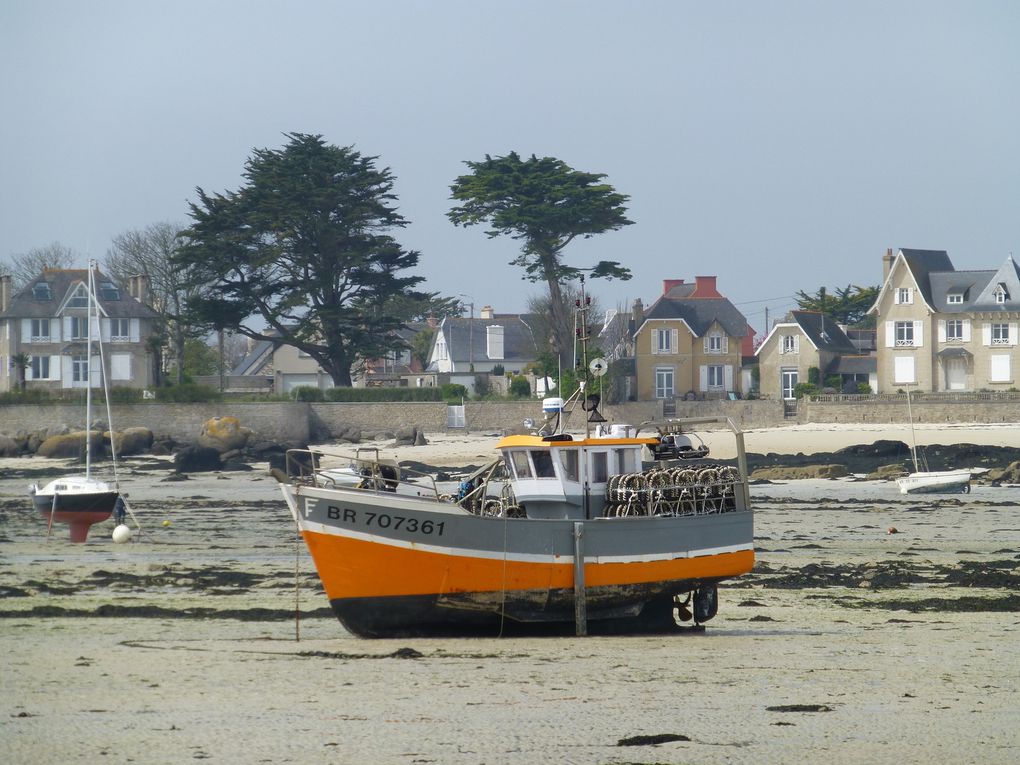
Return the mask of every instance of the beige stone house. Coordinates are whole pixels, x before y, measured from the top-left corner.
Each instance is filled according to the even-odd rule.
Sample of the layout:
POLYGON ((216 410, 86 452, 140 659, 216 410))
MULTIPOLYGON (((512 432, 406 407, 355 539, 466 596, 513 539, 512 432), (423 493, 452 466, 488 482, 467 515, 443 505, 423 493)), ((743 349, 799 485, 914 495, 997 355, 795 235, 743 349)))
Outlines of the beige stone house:
POLYGON ((646 312, 639 304, 635 306, 633 343, 636 381, 636 399, 643 400, 682 398, 723 398, 746 393, 746 382, 741 373, 743 355, 748 355, 753 332, 743 315, 716 288, 716 276, 699 276, 693 284, 675 279, 664 280, 663 293, 646 312))
MULTIPOLYGON (((42 273, 16 294, 12 294, 11 276, 0 276, 0 391, 14 390, 19 386, 21 370, 15 361, 26 356, 25 387, 57 390, 87 387, 90 376, 88 372, 88 271, 84 269, 44 269, 42 273)), ((95 282, 100 315, 99 326, 92 332, 101 331, 106 375, 111 387, 151 387, 153 383, 152 357, 145 344, 152 332, 156 314, 142 302, 147 298, 147 281, 143 276, 132 277, 127 293, 96 269, 95 282)), ((91 378, 94 385, 100 385, 99 356, 95 353, 91 378)))
POLYGON ((786 320, 775 323, 756 351, 760 372, 759 391, 764 398, 791 400, 795 398, 794 391, 797 384, 809 382, 809 370, 817 367, 822 382, 836 375, 840 377, 840 390, 856 390, 857 383, 866 383, 874 389, 876 382, 874 358, 852 341, 844 329, 830 317, 814 311, 792 311, 786 320))
POLYGON ((1020 270, 1011 256, 996 270, 956 271, 946 251, 901 249, 894 255, 891 249, 884 255, 884 281, 875 305, 869 310, 877 316, 877 357, 878 393, 889 393, 902 390, 949 391, 1008 390, 1018 385, 1018 326, 1020 322, 1020 270))

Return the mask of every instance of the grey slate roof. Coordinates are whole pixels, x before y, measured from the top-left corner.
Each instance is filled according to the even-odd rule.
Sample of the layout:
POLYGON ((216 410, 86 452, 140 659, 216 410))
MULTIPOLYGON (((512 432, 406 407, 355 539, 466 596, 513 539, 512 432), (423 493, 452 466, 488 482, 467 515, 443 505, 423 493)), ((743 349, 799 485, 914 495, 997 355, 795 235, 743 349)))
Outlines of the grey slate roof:
POLYGON ((727 298, 718 298, 672 299, 668 297, 660 297, 645 314, 645 320, 654 319, 683 319, 698 337, 704 336, 713 322, 718 321, 728 335, 737 338, 744 338, 747 334, 747 320, 727 298))
POLYGON ((996 271, 985 271, 955 271, 931 273, 929 277, 932 296, 931 305, 938 313, 951 313, 969 311, 975 300, 994 275, 996 271), (963 303, 957 303, 951 304, 946 301, 949 293, 958 293, 963 295, 963 303))
POLYGON ((232 376, 255 375, 262 374, 262 370, 272 358, 272 354, 276 344, 269 340, 260 340, 255 343, 252 348, 229 373, 232 376))
MULTIPOLYGON (((50 318, 55 317, 60 306, 78 284, 87 282, 89 272, 85 269, 46 269, 25 287, 13 296, 7 311, 0 315, 6 318, 50 318), (34 295, 34 288, 41 283, 47 283, 50 291, 51 299, 37 299, 34 295)), ((100 306, 105 314, 111 318, 153 318, 158 314, 129 295, 122 288, 118 287, 119 296, 117 300, 112 299, 99 287, 102 282, 114 281, 97 270, 96 277, 97 295, 100 306)))
POLYGON ((973 310, 996 311, 1018 310, 1020 306, 1020 270, 1011 255, 992 276, 974 301, 973 310), (1007 296, 1004 303, 995 302, 994 292, 1000 285, 1006 290, 1007 296))
POLYGON ((928 305, 934 305, 932 289, 929 276, 938 272, 953 272, 954 268, 946 250, 934 250, 902 249, 900 250, 916 281, 918 287, 928 305))
POLYGON ((450 359, 453 363, 482 362, 490 361, 487 352, 487 326, 498 325, 504 327, 503 342, 503 359, 491 361, 518 363, 524 363, 537 359, 539 351, 533 330, 529 324, 534 323, 535 316, 529 314, 513 315, 497 315, 492 318, 478 318, 448 317, 443 320, 439 329, 444 335, 450 359))
POLYGON ((832 318, 818 312, 810 311, 792 311, 792 316, 805 334, 818 349, 838 354, 858 354, 858 348, 832 318))

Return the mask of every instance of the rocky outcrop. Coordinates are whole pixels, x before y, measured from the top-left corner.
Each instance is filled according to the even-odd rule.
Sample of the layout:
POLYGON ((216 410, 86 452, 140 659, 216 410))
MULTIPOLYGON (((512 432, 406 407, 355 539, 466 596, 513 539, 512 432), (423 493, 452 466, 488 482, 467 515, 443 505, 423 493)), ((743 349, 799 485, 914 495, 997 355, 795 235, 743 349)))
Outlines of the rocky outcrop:
MULTIPOLYGON (((86 438, 85 430, 61 435, 51 436, 41 443, 37 451, 38 456, 50 458, 64 458, 83 459, 85 454, 86 438)), ((104 440, 102 431, 92 430, 89 433, 90 447, 94 458, 102 457, 104 440)))
POLYGON ((0 457, 15 457, 20 456, 22 452, 22 448, 14 439, 0 434, 0 457))
POLYGON ((395 433, 395 440, 392 446, 411 446, 424 445, 428 443, 423 430, 420 426, 414 426, 402 428, 395 433))
POLYGON ((115 447, 117 455, 122 456, 136 455, 148 452, 153 445, 154 437, 152 431, 147 428, 133 427, 107 435, 115 447))
POLYGON ((810 465, 791 467, 774 467, 755 470, 750 476, 751 480, 788 480, 811 479, 832 479, 845 477, 849 474, 845 466, 837 464, 829 464, 825 465, 810 465))
POLYGON ((193 445, 180 449, 174 456, 175 472, 184 473, 218 471, 222 466, 220 458, 220 452, 211 446, 193 445))
POLYGON ((224 453, 232 450, 244 448, 252 434, 251 430, 241 425, 237 417, 229 416, 213 418, 205 422, 201 433, 198 438, 198 445, 215 449, 220 453, 224 453))

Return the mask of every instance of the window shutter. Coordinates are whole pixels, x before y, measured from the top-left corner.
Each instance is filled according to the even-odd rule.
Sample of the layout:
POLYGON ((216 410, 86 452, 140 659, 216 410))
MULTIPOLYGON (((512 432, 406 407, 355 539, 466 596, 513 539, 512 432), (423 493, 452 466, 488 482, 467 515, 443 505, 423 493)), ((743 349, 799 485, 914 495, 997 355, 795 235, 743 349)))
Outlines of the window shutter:
POLYGON ((914 337, 913 339, 915 347, 923 347, 923 339, 924 321, 913 321, 914 337))
POLYGON ((650 330, 651 346, 651 354, 658 354, 658 330, 650 330))
POLYGON ((983 345, 987 346, 991 345, 991 323, 982 323, 982 339, 983 345))
POLYGON ((962 320, 962 340, 965 342, 971 342, 971 324, 970 320, 962 320))
POLYGON ((728 343, 729 337, 725 334, 721 339, 721 348, 723 353, 728 353, 728 343))
POLYGON ((670 347, 671 353, 676 354, 678 353, 678 329, 671 329, 671 342, 670 347))
POLYGON ((1018 340, 1018 323, 1009 323, 1009 343, 1012 345, 1016 345, 1018 340))
POLYGON ((62 357, 58 355, 50 356, 49 367, 49 380, 60 380, 62 376, 62 357))
POLYGON ((1010 355, 991 355, 990 382, 1009 382, 1011 379, 1010 364, 1010 355))
POLYGON ((69 340, 73 338, 71 317, 66 315, 63 319, 63 337, 69 340))
POLYGON ((111 337, 111 320, 107 318, 101 318, 100 323, 101 337, 103 342, 109 342, 111 337))
POLYGON ((706 354, 710 351, 709 337, 707 334, 703 339, 703 349, 706 354))
POLYGON ((942 343, 946 342, 946 320, 939 320, 938 325, 938 341, 942 343))
POLYGON ((895 357, 894 364, 894 383, 911 383, 915 382, 914 364, 914 357, 911 355, 901 355, 895 357))
POLYGON ((799 347, 800 343, 800 335, 793 335, 793 352, 799 354, 800 351, 799 347))
POLYGON ((60 342, 62 338, 62 330, 60 318, 52 318, 50 322, 51 342, 60 342))
POLYGON ((895 322, 891 321, 886 321, 886 346, 890 348, 895 347, 895 322))
POLYGON ((72 387, 72 382, 73 378, 72 371, 72 358, 69 356, 63 356, 59 358, 57 365, 60 370, 60 378, 62 382, 61 388, 68 388, 72 387))
POLYGON ((702 392, 706 391, 708 387, 708 369, 706 365, 701 365, 699 369, 699 390, 702 392))
POLYGON ((31 342, 31 319, 21 319, 22 337, 22 343, 26 343, 26 344, 31 342))
POLYGON ((730 365, 726 365, 724 368, 724 386, 727 391, 733 391, 733 367, 730 365))
POLYGON ((900 304, 900 291, 897 287, 897 289, 894 289, 894 304, 900 304))
POLYGON ((128 380, 132 379, 131 370, 132 355, 128 354, 111 354, 111 380, 128 380))

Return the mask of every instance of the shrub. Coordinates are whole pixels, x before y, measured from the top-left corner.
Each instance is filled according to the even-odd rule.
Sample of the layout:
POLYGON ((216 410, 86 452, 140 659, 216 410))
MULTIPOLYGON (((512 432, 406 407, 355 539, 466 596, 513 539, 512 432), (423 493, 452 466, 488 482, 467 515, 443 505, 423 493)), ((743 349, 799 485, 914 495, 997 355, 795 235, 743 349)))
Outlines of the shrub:
POLYGON ((530 382, 524 376, 516 376, 511 379, 509 390, 510 396, 521 398, 530 397, 532 393, 530 382))
POLYGON ((476 398, 482 398, 488 395, 491 391, 490 377, 486 374, 480 374, 475 376, 474 384, 475 394, 476 398))
POLYGON ((367 388, 335 387, 324 390, 325 400, 333 402, 380 402, 395 401, 414 402, 443 401, 443 396, 441 389, 434 387, 379 387, 367 388))
POLYGON ((314 386, 297 386, 291 390, 291 395, 295 401, 313 402, 320 402, 324 401, 323 391, 319 388, 314 386))
POLYGON ((48 390, 39 388, 28 388, 23 391, 16 390, 0 393, 0 404, 33 404, 48 403, 56 399, 48 390))
POLYGON ((808 367, 808 384, 818 387, 821 382, 821 373, 819 367, 808 367))
POLYGON ((503 376, 505 373, 505 369, 504 365, 500 364, 495 364, 492 369, 491 374, 495 376, 503 376))
POLYGON ((467 397, 467 390, 465 386, 453 383, 446 383, 441 387, 442 399, 448 401, 459 401, 467 397))
POLYGON ((177 385, 165 387, 156 389, 156 400, 165 403, 212 402, 221 400, 220 392, 211 387, 192 383, 186 383, 177 385))
POLYGON ((817 385, 810 383, 797 383, 794 387, 794 398, 799 399, 817 393, 818 390, 817 385))
POLYGON ((116 386, 109 389, 109 401, 112 403, 136 403, 143 400, 143 394, 141 388, 134 388, 123 386, 116 386))
POLYGON ((870 385, 866 383, 861 382, 857 384, 857 394, 870 394, 873 392, 870 385))

